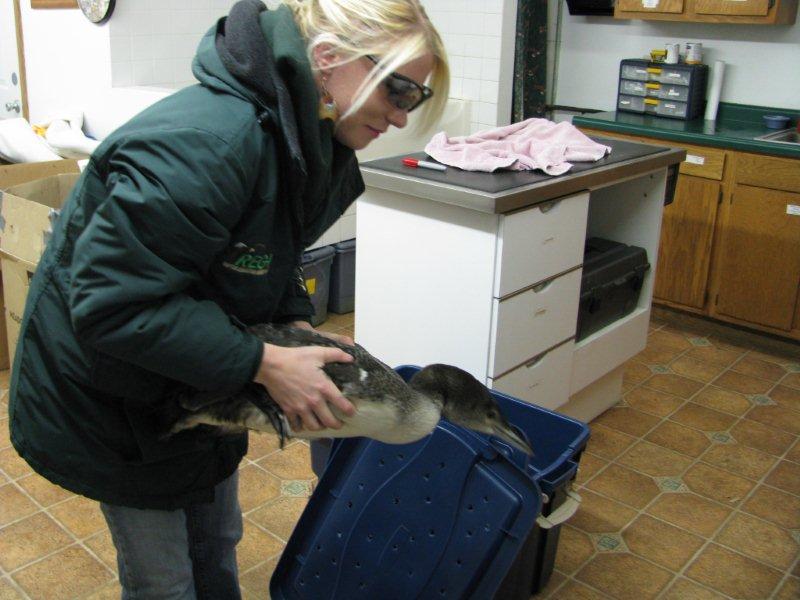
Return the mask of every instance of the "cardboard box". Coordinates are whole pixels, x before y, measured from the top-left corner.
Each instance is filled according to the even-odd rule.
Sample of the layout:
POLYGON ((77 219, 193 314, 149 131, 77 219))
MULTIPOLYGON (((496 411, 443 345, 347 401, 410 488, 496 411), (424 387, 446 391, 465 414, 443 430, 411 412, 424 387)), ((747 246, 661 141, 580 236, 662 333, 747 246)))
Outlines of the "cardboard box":
POLYGON ((56 175, 12 186, 3 192, 0 204, 0 266, 2 273, 5 323, 8 346, 8 357, 12 364, 30 281, 52 231, 52 225, 60 209, 80 175, 76 173, 56 175))

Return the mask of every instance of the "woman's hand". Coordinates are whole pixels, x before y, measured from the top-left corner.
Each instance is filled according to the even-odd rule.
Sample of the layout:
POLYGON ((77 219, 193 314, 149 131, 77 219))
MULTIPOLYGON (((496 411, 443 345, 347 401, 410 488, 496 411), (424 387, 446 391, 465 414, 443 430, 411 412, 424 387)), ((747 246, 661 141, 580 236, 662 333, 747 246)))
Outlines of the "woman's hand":
POLYGON ((346 345, 353 346, 354 342, 352 338, 348 336, 317 330, 306 321, 297 321, 289 323, 290 327, 300 328, 315 332, 317 334, 332 340, 346 345))
POLYGON ((331 362, 352 362, 353 356, 339 349, 319 346, 297 347, 284 347, 265 343, 262 359, 255 381, 265 386, 270 395, 277 402, 295 432, 304 428, 315 431, 325 428, 340 429, 343 423, 331 412, 330 404, 347 416, 355 415, 355 408, 343 395, 322 369, 325 364, 331 362))

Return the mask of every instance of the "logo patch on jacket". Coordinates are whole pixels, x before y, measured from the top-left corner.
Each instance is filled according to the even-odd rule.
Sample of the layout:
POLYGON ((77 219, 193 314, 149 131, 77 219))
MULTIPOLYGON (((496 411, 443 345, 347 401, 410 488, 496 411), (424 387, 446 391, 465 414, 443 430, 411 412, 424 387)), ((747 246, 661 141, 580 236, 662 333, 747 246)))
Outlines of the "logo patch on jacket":
POLYGON ((253 247, 241 242, 239 242, 228 251, 222 263, 224 267, 241 273, 253 275, 264 275, 269 271, 274 255, 266 251, 266 247, 262 244, 257 244, 253 247))

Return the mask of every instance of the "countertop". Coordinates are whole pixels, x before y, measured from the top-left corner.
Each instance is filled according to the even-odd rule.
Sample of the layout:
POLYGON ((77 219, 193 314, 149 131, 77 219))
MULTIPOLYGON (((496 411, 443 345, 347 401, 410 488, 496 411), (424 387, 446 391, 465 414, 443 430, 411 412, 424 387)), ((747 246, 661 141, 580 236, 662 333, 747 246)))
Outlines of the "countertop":
POLYGON ((567 195, 612 184, 616 181, 676 165, 686 158, 684 150, 610 138, 593 137, 596 141, 612 147, 612 152, 597 162, 575 162, 572 169, 563 175, 550 176, 538 171, 499 171, 492 173, 472 172, 450 167, 444 172, 402 166, 402 158, 407 156, 431 161, 425 153, 394 156, 361 163, 361 171, 367 186, 401 193, 463 207, 486 213, 505 213, 567 195))
POLYGON ((766 114, 781 114, 791 117, 793 127, 800 118, 800 110, 792 110, 744 105, 720 103, 717 121, 706 121, 701 118, 688 121, 616 111, 588 114, 574 117, 572 121, 575 126, 683 142, 689 144, 701 145, 796 158, 800 158, 800 146, 757 140, 752 138, 777 131, 766 128, 761 117, 766 114))

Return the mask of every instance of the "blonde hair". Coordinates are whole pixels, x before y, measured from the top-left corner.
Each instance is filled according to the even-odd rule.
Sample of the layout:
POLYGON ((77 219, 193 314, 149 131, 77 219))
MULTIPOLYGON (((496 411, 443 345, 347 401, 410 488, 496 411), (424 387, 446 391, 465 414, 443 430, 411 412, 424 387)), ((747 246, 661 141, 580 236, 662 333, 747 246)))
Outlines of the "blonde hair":
POLYGON ((342 57, 333 67, 367 56, 375 56, 379 60, 356 92, 352 105, 344 117, 358 110, 379 85, 392 73, 405 64, 429 52, 434 58, 434 64, 428 84, 435 93, 421 108, 422 114, 415 125, 422 131, 429 129, 440 119, 449 95, 449 67, 443 42, 418 0, 283 0, 292 11, 300 30, 307 42, 309 59, 314 67, 314 49, 321 44, 330 44, 342 57))

